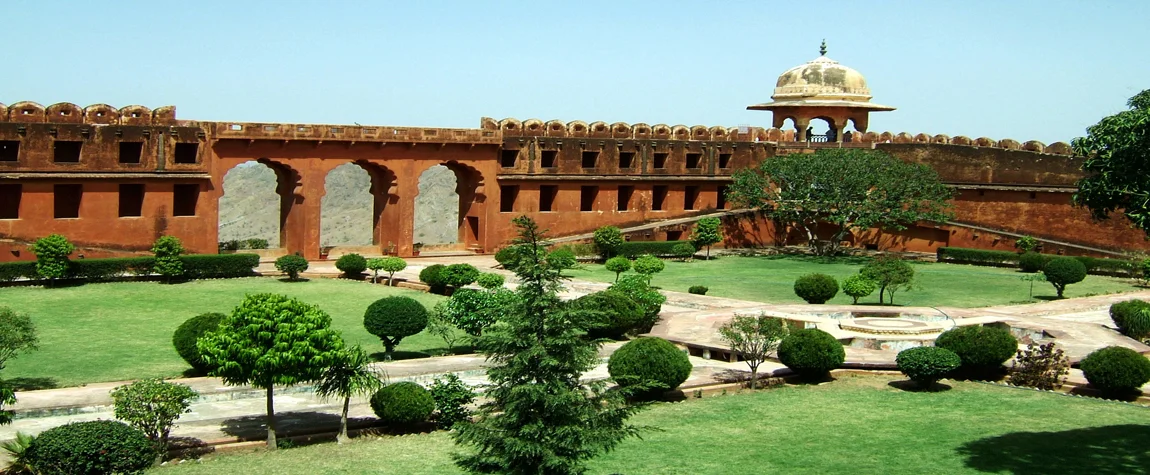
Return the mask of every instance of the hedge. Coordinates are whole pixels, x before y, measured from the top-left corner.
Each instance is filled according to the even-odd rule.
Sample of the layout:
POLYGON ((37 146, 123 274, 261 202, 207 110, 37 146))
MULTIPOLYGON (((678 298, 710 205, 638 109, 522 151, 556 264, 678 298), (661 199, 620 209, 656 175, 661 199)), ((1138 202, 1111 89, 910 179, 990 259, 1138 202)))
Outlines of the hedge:
POLYGON ((180 256, 185 272, 184 277, 189 279, 206 278, 222 278, 241 277, 253 275, 253 270, 258 267, 260 258, 258 254, 225 254, 221 255, 202 254, 198 255, 188 255, 180 256))
POLYGON ((677 241, 631 241, 622 243, 617 249, 617 255, 621 255, 633 259, 639 256, 646 254, 657 256, 675 256, 673 248, 681 244, 693 245, 691 241, 679 240, 677 241))
MULTIPOLYGON (((991 266, 1012 267, 1018 267, 1021 254, 1010 251, 998 251, 966 248, 948 247, 940 247, 937 251, 937 262, 991 266)), ((1072 256, 1085 265, 1089 274, 1119 276, 1129 276, 1135 274, 1133 261, 1123 259, 1099 258, 1084 256, 1072 256)), ((1059 255, 1040 254, 1045 260, 1042 265, 1059 255)))
POLYGON ((84 259, 71 261, 70 272, 71 277, 83 279, 90 281, 98 281, 125 275, 143 276, 152 274, 155 258, 150 256, 143 257, 112 258, 92 259, 84 259))
MULTIPOLYGON (((185 270, 184 277, 189 279, 239 277, 253 275, 253 269, 259 265, 259 256, 255 254, 205 254, 179 256, 185 270)), ((149 256, 139 257, 90 259, 78 259, 70 262, 69 277, 89 281, 103 281, 126 275, 133 276, 151 276, 154 258, 149 256)), ((36 262, 22 261, 20 262, 0 263, 0 282, 9 282, 23 277, 34 280, 39 280, 35 267, 36 262)))
POLYGON ((13 262, 0 263, 0 282, 10 282, 22 278, 34 279, 38 278, 35 261, 19 261, 13 262))

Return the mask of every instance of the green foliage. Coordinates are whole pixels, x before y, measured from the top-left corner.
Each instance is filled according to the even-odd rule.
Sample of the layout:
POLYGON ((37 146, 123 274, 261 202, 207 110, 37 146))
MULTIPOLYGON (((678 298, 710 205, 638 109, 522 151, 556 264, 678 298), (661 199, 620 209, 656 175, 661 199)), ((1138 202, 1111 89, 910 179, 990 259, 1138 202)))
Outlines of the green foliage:
POLYGON ((697 251, 695 246, 690 243, 682 243, 672 246, 671 253, 674 258, 686 261, 691 259, 697 251))
POLYGON ((570 249, 560 248, 547 254, 546 259, 552 263, 550 264, 557 268, 570 269, 576 267, 577 263, 577 259, 574 253, 570 249))
POLYGON ((202 255, 184 255, 180 257, 184 268, 184 277, 192 279, 244 277, 253 275, 253 270, 258 267, 260 258, 258 254, 231 254, 217 255, 206 254, 202 255))
POLYGON ((853 274, 844 279, 842 283, 842 287, 843 293, 853 298, 853 304, 858 305, 858 299, 871 295, 878 287, 877 283, 867 278, 860 274, 853 274))
POLYGON ((624 239, 620 229, 614 226, 604 226, 595 230, 593 240, 595 246, 599 254, 604 258, 609 258, 616 255, 620 246, 624 243, 624 239))
POLYGON ((1043 269, 1046 280, 1055 287, 1058 297, 1062 298, 1066 286, 1084 280, 1086 276, 1086 268, 1084 264, 1076 259, 1068 257, 1060 257, 1052 259, 1043 269))
POLYGON ((966 376, 977 378, 988 377, 995 377, 1001 368, 1002 364, 1014 356, 1018 348, 1017 339, 1006 329, 987 326, 972 325, 955 328, 942 333, 936 340, 935 346, 948 349, 958 355, 962 362, 961 369, 966 376))
POLYGON ((1104 118, 1096 124, 1087 128, 1087 136, 1074 139, 1071 144, 1075 155, 1087 158, 1082 165, 1083 176, 1077 183, 1077 190, 1073 196, 1073 201, 1076 205, 1088 208, 1095 219, 1107 219, 1115 212, 1121 211, 1135 226, 1145 231, 1150 230, 1150 181, 1146 172, 1146 164, 1150 162, 1150 90, 1142 90, 1127 102, 1129 109, 1104 118))
POLYGON ((587 312, 586 318, 589 322, 588 331, 589 336, 593 338, 604 338, 621 339, 627 334, 634 334, 645 322, 645 310, 641 305, 626 294, 617 290, 605 290, 588 294, 573 300, 570 304, 572 309, 587 312))
POLYGON ((586 461, 617 446, 621 440, 638 434, 626 421, 639 407, 627 405, 620 392, 607 390, 603 382, 581 383, 580 376, 597 365, 599 343, 583 338, 584 323, 579 312, 569 312, 557 297, 568 261, 561 259, 549 259, 545 247, 545 233, 527 216, 519 216, 512 221, 519 230, 513 261, 518 280, 517 303, 507 307, 499 323, 473 340, 478 351, 486 356, 488 363, 487 376, 490 381, 474 422, 456 424, 451 437, 467 451, 455 456, 456 464, 469 473, 576 474, 585 472, 586 461))
POLYGON ((487 328, 496 323, 504 308, 514 302, 516 294, 507 289, 499 288, 492 291, 463 288, 454 292, 450 298, 436 305, 436 312, 440 318, 472 336, 479 336, 487 328))
POLYGON ((916 222, 943 222, 953 217, 948 202, 954 192, 941 182, 936 171, 924 164, 906 162, 879 150, 845 148, 841 149, 821 149, 812 154, 791 154, 761 161, 757 169, 743 169, 735 172, 727 193, 733 203, 743 207, 762 209, 770 218, 791 224, 805 231, 812 250, 819 255, 834 255, 843 239, 854 231, 876 228, 901 230, 916 222), (836 225, 838 231, 826 241, 820 241, 816 228, 824 222, 836 225))
POLYGON ((617 255, 633 259, 643 255, 651 255, 659 257, 669 257, 674 256, 673 250, 675 246, 686 243, 691 245, 691 241, 630 241, 620 244, 617 250, 617 255))
POLYGON ((38 349, 39 341, 35 324, 32 321, 31 317, 25 314, 18 313, 7 307, 0 307, 0 370, 4 369, 8 361, 20 354, 38 349))
POLYGON ((921 346, 900 351, 896 357, 896 363, 899 370, 910 379, 923 388, 929 388, 937 381, 945 377, 961 366, 961 359, 953 352, 947 349, 939 347, 921 346))
POLYGON ((370 399, 370 404, 374 413, 387 425, 405 427, 420 423, 428 420, 435 409, 435 401, 429 391, 418 384, 413 382, 398 382, 381 387, 370 399))
POLYGON ((723 237, 721 226, 721 220, 716 217, 707 217, 697 221, 696 226, 691 236, 693 244, 695 248, 706 248, 706 258, 709 259, 710 255, 711 246, 722 241, 723 237))
POLYGON ((76 248, 63 236, 56 233, 34 241, 30 249, 37 257, 36 265, 37 273, 41 278, 51 280, 61 279, 69 276, 69 256, 76 248))
POLYGON ((420 333, 427 326, 429 314, 427 308, 417 300, 404 296, 384 297, 374 302, 365 310, 364 325, 368 332, 380 338, 385 347, 386 354, 390 355, 403 338, 420 333))
MULTIPOLYGON (((517 257, 517 252, 512 246, 508 246, 497 251, 495 255, 495 259, 505 270, 514 271, 514 269, 517 257)), ((423 280, 422 275, 420 280, 426 282, 423 280)))
POLYGON ((816 379, 824 377, 828 372, 841 366, 845 360, 845 350, 840 342, 827 332, 813 328, 795 330, 785 337, 779 345, 777 352, 780 362, 805 379, 816 379))
POLYGON ((3 473, 7 475, 30 475, 35 473, 33 467, 29 464, 25 454, 27 449, 37 437, 37 436, 18 431, 13 439, 0 442, 0 450, 6 452, 9 462, 7 467, 3 473))
POLYGON ((250 238, 243 241, 241 245, 243 249, 258 250, 263 250, 269 248, 269 240, 262 238, 250 238))
POLYGON ((447 353, 454 353, 455 343, 461 339, 462 334, 457 327, 443 317, 444 310, 450 299, 439 301, 429 313, 428 323, 426 330, 430 334, 441 338, 447 346, 447 353))
POLYGON ((441 273, 441 278, 446 284, 459 289, 476 281, 480 273, 476 267, 470 264, 452 264, 443 269, 441 273))
POLYGON ((476 283, 481 287, 488 290, 494 290, 503 288, 505 280, 501 274, 493 273, 481 273, 476 280, 476 283))
POLYGON ((1037 252, 1039 241, 1031 236, 1020 236, 1014 244, 1014 247, 1023 253, 1037 252))
POLYGON ((609 287, 609 289, 621 292, 627 295, 644 309, 643 323, 634 331, 638 334, 647 333, 658 322, 662 304, 666 302, 666 297, 650 286, 646 278, 640 275, 625 275, 617 282, 609 287))
POLYGON ((1123 335, 1139 340, 1150 338, 1150 303, 1140 300, 1129 300, 1112 304, 1109 310, 1110 317, 1123 335))
POLYGON ((632 266, 631 260, 623 256, 616 256, 607 260, 605 264, 605 268, 610 271, 616 273, 616 278, 615 280, 617 283, 621 274, 630 270, 632 266))
POLYGON ((649 282, 654 274, 661 272, 665 269, 665 263, 657 257, 650 255, 643 255, 636 259, 633 265, 635 272, 644 276, 649 282))
POLYGON ((650 397, 676 388, 688 378, 692 369, 692 365, 687 355, 669 341, 654 337, 641 337, 626 343, 612 354, 608 361, 608 370, 612 379, 622 386, 636 388, 635 396, 650 397))
POLYGON ((277 270, 288 275, 290 281, 297 281, 300 274, 308 269, 309 264, 305 257, 293 254, 289 254, 277 258, 274 264, 277 270))
POLYGON ((896 291, 903 289, 910 290, 913 286, 915 272, 910 264, 898 257, 889 255, 883 255, 866 264, 860 271, 860 275, 876 283, 879 289, 880 299, 879 304, 883 304, 883 295, 887 296, 890 304, 893 304, 893 296, 896 291))
POLYGON ((1106 397, 1123 397, 1140 392, 1139 388, 1150 381, 1150 360, 1137 352, 1128 348, 1115 346, 1110 346, 1094 351, 1081 361, 1080 367, 1091 386, 1098 388, 1106 397))
MULTIPOLYGON (((83 279, 89 282, 106 281, 127 275, 142 276, 151 275, 156 267, 156 258, 150 256, 146 257, 109 258, 95 259, 83 259, 70 262, 70 277, 83 279)), ((182 269, 182 259, 179 267, 182 269)))
POLYGON ((690 294, 701 295, 705 295, 709 289, 707 286, 697 285, 693 285, 689 287, 688 291, 690 294))
POLYGON ((142 432, 118 421, 98 420, 85 422, 75 422, 53 428, 39 434, 26 450, 25 455, 28 464, 35 468, 38 475, 98 475, 116 473, 138 473, 152 465, 156 453, 154 445, 142 432))
POLYGON ((372 394, 383 386, 381 379, 382 374, 371 366, 371 359, 361 346, 345 347, 339 352, 333 362, 325 370, 315 386, 315 394, 322 398, 339 398, 343 400, 339 431, 337 437, 337 441, 342 442, 348 439, 347 428, 347 420, 351 396, 372 394))
POLYGON ((0 425, 6 425, 11 423, 14 417, 14 411, 4 410, 4 406, 9 406, 14 405, 17 401, 14 391, 10 388, 4 385, 2 380, 0 380, 0 425))
POLYGON ((722 339, 730 345, 731 350, 744 360, 751 371, 750 388, 756 389, 758 368, 769 355, 777 350, 780 343, 788 335, 788 328, 782 320, 761 315, 757 317, 741 315, 735 315, 732 320, 720 327, 719 332, 722 339))
POLYGON ((21 261, 15 262, 6 262, 0 263, 0 282, 11 282, 22 278, 35 279, 39 277, 36 267, 36 262, 21 261))
POLYGON ((475 391, 455 374, 447 373, 440 377, 435 378, 428 389, 435 405, 437 426, 443 429, 451 429, 456 423, 470 420, 471 412, 467 405, 471 404, 478 396, 475 391))
POLYGON ((1036 273, 1044 268, 1049 259, 1044 255, 1031 251, 1027 251, 1019 257, 1018 263, 1020 271, 1028 273, 1036 273))
POLYGON ((839 290, 838 282, 832 277, 825 274, 813 273, 801 276, 794 282, 794 290, 795 294, 810 304, 823 304, 835 296, 839 290))
POLYGON ((1028 344, 1026 350, 1019 350, 1012 366, 1008 381, 1011 385, 1037 388, 1043 390, 1053 390, 1062 387, 1070 368, 1070 362, 1061 349, 1057 349, 1053 342, 1040 345, 1032 342, 1028 344))
MULTIPOLYGON (((1144 286, 1150 283, 1150 258, 1148 258, 1140 261, 1137 265, 1138 275, 1144 286)), ((0 268, 0 281, 4 280, 4 272, 2 268, 0 268)))
POLYGON ((441 294, 445 293, 447 284, 444 278, 443 273, 447 266, 440 264, 434 264, 424 268, 419 274, 419 280, 429 286, 432 293, 441 294))
POLYGON ((178 258, 186 251, 179 239, 173 236, 162 236, 155 241, 151 250, 155 256, 154 267, 154 272, 164 277, 170 281, 173 278, 182 276, 184 272, 183 261, 178 258))
POLYGON ((336 262, 336 268, 342 272, 345 277, 350 278, 358 278, 367 268, 367 259, 360 255, 355 253, 350 253, 340 256, 336 262))
MULTIPOLYGON (((978 249, 947 247, 937 249, 937 262, 993 266, 1018 267, 1023 254, 1006 251, 995 251, 978 249)), ((1085 256, 1074 256, 1073 258, 1084 264, 1088 274, 1125 276, 1135 274, 1137 266, 1133 261, 1123 259, 1098 258, 1085 256)), ((1043 265, 1056 256, 1040 254, 1043 259, 1043 265)))
POLYGON ((110 394, 113 400, 115 417, 127 423, 147 436, 155 446, 158 455, 166 453, 168 446, 169 434, 176 421, 182 414, 190 412, 191 402, 200 396, 196 391, 185 385, 166 382, 159 379, 145 379, 115 388, 110 394))
POLYGON ((407 263, 404 259, 394 256, 387 257, 372 259, 368 261, 368 268, 373 270, 373 283, 377 272, 381 270, 388 274, 388 285, 394 285, 394 274, 407 268, 407 263))
POLYGON ((200 374, 207 374, 213 368, 203 360, 202 355, 197 344, 198 340, 205 335, 218 329, 220 323, 227 318, 224 314, 211 312, 203 314, 190 318, 181 324, 175 331, 172 338, 173 345, 180 356, 200 374))

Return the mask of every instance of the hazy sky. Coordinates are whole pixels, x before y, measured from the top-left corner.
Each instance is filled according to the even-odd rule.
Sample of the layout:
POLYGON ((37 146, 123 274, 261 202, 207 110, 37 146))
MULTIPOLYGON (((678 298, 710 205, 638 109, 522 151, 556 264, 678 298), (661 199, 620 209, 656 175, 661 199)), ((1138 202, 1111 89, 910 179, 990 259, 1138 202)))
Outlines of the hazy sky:
POLYGON ((779 73, 818 56, 819 41, 826 37, 830 57, 865 74, 877 103, 899 107, 896 111, 871 115, 871 130, 1067 142, 1103 116, 1124 109, 1127 98, 1150 86, 1150 37, 1146 32, 1150 1, 881 1, 873 2, 580 1, 480 2, 450 1, 106 1, 0 0, 4 40, 0 103, 32 100, 41 103, 177 105, 179 118, 204 120, 477 127, 482 116, 683 125, 770 126, 770 113, 745 111, 747 105, 768 101, 779 73))

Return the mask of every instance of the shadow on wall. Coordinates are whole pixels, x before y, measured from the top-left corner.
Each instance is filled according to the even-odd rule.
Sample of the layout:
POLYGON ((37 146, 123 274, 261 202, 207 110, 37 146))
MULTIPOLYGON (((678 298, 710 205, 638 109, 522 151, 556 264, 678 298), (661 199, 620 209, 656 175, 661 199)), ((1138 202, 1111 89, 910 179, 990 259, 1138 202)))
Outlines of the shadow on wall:
POLYGON ((1086 474, 1099 475, 1145 473, 1150 467, 1150 425, 1118 425, 1053 432, 1016 432, 969 442, 957 448, 957 453, 966 457, 965 466, 982 472, 1024 474, 1086 474))

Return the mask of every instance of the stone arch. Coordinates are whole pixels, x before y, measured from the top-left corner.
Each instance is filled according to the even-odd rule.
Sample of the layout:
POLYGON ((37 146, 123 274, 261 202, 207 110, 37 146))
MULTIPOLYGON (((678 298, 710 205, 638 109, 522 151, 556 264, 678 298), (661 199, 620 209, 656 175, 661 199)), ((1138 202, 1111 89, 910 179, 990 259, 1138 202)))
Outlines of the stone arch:
POLYGON ((669 139, 671 136, 671 127, 665 124, 657 124, 652 127, 652 138, 661 139, 669 139))
POLYGON ((499 122, 500 129, 506 132, 517 132, 521 130, 521 122, 514 118, 505 118, 499 122))
POLYGON ((968 146, 973 144, 972 140, 968 137, 960 135, 961 136, 956 136, 951 139, 951 144, 958 145, 964 145, 968 146))
POLYGON ((940 144, 950 144, 950 136, 943 134, 938 134, 931 138, 931 143, 940 144))
POLYGON ((119 110, 120 114, 120 123, 124 125, 150 125, 152 113, 150 109, 144 106, 138 105, 130 105, 124 107, 119 110))
POLYGON ((984 147, 994 147, 998 144, 995 140, 985 137, 980 137, 975 139, 973 143, 977 146, 984 147))
POLYGON ((27 122, 40 123, 46 121, 46 111, 44 107, 36 102, 26 101, 20 101, 9 106, 9 117, 12 122, 27 122))
POLYGON ((392 229, 386 231, 385 211, 390 211, 389 206, 398 202, 398 181, 394 172, 382 165, 365 160, 344 163, 330 170, 324 178, 324 194, 321 203, 320 237, 322 246, 348 245, 363 246, 370 245, 379 246, 387 235, 389 244, 397 245, 398 224, 391 220, 392 229), (345 209, 336 209, 331 206, 332 201, 353 205, 345 209), (332 187, 332 178, 339 180, 338 187, 332 187), (333 218, 344 218, 343 222, 333 218))
POLYGON ((1045 144, 1039 141, 1035 140, 1031 140, 1022 144, 1021 149, 1023 150, 1035 152, 1043 152, 1045 148, 1045 144))
POLYGON ((893 143, 900 144, 914 143, 914 138, 910 134, 906 132, 901 132, 892 138, 893 143))
POLYGON ((924 133, 919 133, 912 138, 915 143, 931 143, 931 137, 924 133))
POLYGON ((523 131, 528 134, 533 135, 542 135, 543 131, 543 122, 539 119, 530 119, 523 121, 522 126, 523 131))
POLYGON ((89 123, 98 124, 114 124, 119 123, 119 119, 120 115, 119 110, 107 104, 95 104, 87 106, 84 110, 85 121, 89 123))
POLYGON ((295 223, 291 222, 293 208, 302 198, 301 190, 302 186, 300 173, 285 163, 265 158, 260 158, 235 164, 225 171, 221 183, 222 193, 219 200, 219 240, 224 241, 263 238, 268 240, 270 247, 281 247, 290 252, 303 252, 303 242, 291 242, 292 225, 305 226, 303 222, 295 223), (263 205, 265 212, 240 216, 231 211, 234 206, 248 211, 259 204, 263 205))
POLYGON ((621 122, 617 122, 610 125, 611 133, 612 138, 632 138, 632 127, 625 123, 621 122))
MULTIPOLYGON (((485 216, 484 209, 486 200, 485 179, 481 171, 471 166, 454 160, 449 160, 425 168, 418 174, 414 217, 417 225, 412 227, 415 241, 427 244, 450 244, 470 247, 477 246, 482 248, 484 235, 480 221, 485 216), (433 209, 430 211, 456 217, 456 234, 454 240, 447 236, 451 242, 435 243, 421 241, 418 223, 420 219, 429 219, 420 214, 428 212, 426 200, 420 200, 421 195, 427 197, 423 181, 429 172, 437 167, 441 167, 450 171, 455 181, 455 186, 451 192, 458 198, 456 211, 438 210, 433 209)), ((424 231, 425 236, 432 237, 424 231)))
POLYGON ((82 123, 84 118, 82 109, 76 104, 65 102, 49 105, 45 110, 46 120, 56 123, 82 123))
POLYGON ((638 139, 649 139, 652 135, 652 127, 645 123, 635 123, 631 127, 633 138, 638 139))
POLYGON ((1011 139, 1003 139, 997 142, 998 147, 1009 150, 1021 150, 1021 145, 1018 141, 1011 139))
POLYGON ((1044 148, 1044 152, 1047 153, 1061 155, 1072 155, 1073 151, 1070 145, 1064 142, 1054 142, 1044 148))
POLYGON ((575 120, 567 123, 567 131, 569 136, 578 137, 586 137, 588 134, 588 124, 582 121, 575 120))
POLYGON ((563 137, 567 136, 567 128, 566 124, 558 120, 550 120, 545 123, 545 131, 547 136, 559 137, 563 137))

